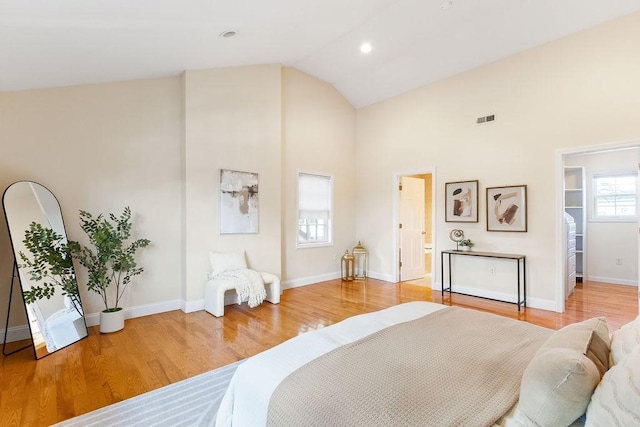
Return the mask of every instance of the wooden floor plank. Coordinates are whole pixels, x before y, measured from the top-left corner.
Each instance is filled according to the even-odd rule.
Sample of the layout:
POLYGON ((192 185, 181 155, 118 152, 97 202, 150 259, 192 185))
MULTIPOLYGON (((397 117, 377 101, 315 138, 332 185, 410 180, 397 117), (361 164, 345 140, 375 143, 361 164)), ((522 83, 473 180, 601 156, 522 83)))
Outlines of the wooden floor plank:
MULTIPOLYGON (((329 326, 351 316, 374 311, 408 301, 442 301, 439 291, 433 292, 429 288, 403 283, 395 284, 369 279, 365 282, 343 283, 337 280, 286 290, 278 306, 267 303, 250 310, 246 304, 226 306, 224 318, 217 318, 205 312, 185 313, 177 311, 127 320, 125 330, 110 334, 100 334, 97 327, 91 327, 87 338, 38 361, 33 360, 32 350, 28 349, 0 359, 0 425, 45 426, 216 368, 253 355, 299 334, 329 326)), ((564 314, 528 308, 519 313, 515 305, 461 295, 445 296, 445 303, 494 313, 554 329, 592 317, 606 316, 611 331, 634 319, 638 313, 637 287, 589 282, 578 286, 568 301, 564 314)))

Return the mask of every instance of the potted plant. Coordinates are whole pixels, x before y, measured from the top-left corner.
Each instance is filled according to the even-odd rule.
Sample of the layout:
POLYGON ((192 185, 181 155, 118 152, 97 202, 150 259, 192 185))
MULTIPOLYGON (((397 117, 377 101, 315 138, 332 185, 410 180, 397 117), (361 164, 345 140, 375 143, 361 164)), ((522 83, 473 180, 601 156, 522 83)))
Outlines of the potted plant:
POLYGON ((88 272, 87 286, 89 290, 99 294, 102 299, 105 308, 100 315, 100 329, 102 333, 114 332, 120 330, 124 327, 124 312, 120 304, 121 299, 133 277, 142 273, 144 268, 138 266, 135 260, 135 255, 138 249, 148 246, 150 241, 146 239, 139 239, 130 242, 131 232, 131 210, 126 206, 119 218, 112 213, 107 216, 101 214, 96 217, 85 211, 80 210, 80 221, 82 230, 87 234, 91 247, 86 247, 75 241, 70 241, 69 246, 71 253, 88 272))
POLYGON ((462 251, 470 251, 474 244, 470 239, 464 239, 459 242, 459 246, 460 245, 462 251))
POLYGON ((31 281, 39 284, 31 284, 29 289, 24 288, 23 292, 25 303, 30 304, 44 298, 49 299, 55 295, 56 289, 60 289, 61 294, 68 297, 73 307, 79 315, 83 316, 78 287, 73 268, 72 256, 65 238, 51 228, 47 228, 33 221, 25 232, 24 245, 32 257, 31 258, 20 250, 19 255, 22 262, 18 267, 27 269, 31 281))

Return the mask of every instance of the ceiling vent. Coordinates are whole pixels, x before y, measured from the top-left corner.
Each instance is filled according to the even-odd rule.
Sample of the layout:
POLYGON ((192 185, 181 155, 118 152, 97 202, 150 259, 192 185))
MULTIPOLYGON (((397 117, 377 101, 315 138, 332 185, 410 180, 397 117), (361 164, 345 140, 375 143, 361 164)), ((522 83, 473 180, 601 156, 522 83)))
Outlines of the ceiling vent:
POLYGON ((479 124, 494 121, 495 119, 495 115, 493 114, 491 115, 485 116, 477 118, 477 124, 479 124))

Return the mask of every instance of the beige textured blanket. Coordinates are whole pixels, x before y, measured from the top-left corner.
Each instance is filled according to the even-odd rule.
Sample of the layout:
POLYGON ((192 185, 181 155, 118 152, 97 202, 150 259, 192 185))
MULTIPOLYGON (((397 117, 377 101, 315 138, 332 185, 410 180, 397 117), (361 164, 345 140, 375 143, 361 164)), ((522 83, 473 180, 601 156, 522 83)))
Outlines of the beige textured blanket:
POLYGON ((236 292, 239 298, 239 301, 247 300, 249 308, 253 308, 258 306, 265 300, 267 295, 263 279, 260 273, 249 269, 241 269, 222 272, 215 277, 233 281, 236 283, 236 292))
POLYGON ((355 342, 336 349, 307 364, 291 374, 276 388, 269 404, 267 424, 274 426, 478 426, 491 425, 505 413, 517 400, 523 371, 538 348, 551 334, 550 330, 523 322, 473 310, 450 307, 415 320, 390 327, 355 342))

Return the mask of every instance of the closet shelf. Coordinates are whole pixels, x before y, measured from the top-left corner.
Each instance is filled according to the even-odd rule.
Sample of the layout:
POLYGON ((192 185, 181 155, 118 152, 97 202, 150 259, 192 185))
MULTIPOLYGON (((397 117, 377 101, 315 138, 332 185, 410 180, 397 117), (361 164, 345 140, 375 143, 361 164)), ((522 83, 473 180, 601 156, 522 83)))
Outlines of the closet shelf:
MULTIPOLYGON (((575 223, 575 230, 573 236, 576 241, 573 247, 576 258, 572 267, 575 271, 574 279, 570 278, 566 280, 576 280, 581 283, 583 277, 586 277, 586 260, 587 254, 586 235, 587 231, 586 226, 587 217, 586 204, 586 194, 587 190, 585 168, 582 166, 564 166, 564 180, 563 184, 564 192, 564 211, 574 219, 575 223)), ((567 295, 571 292, 567 291, 567 295)))

